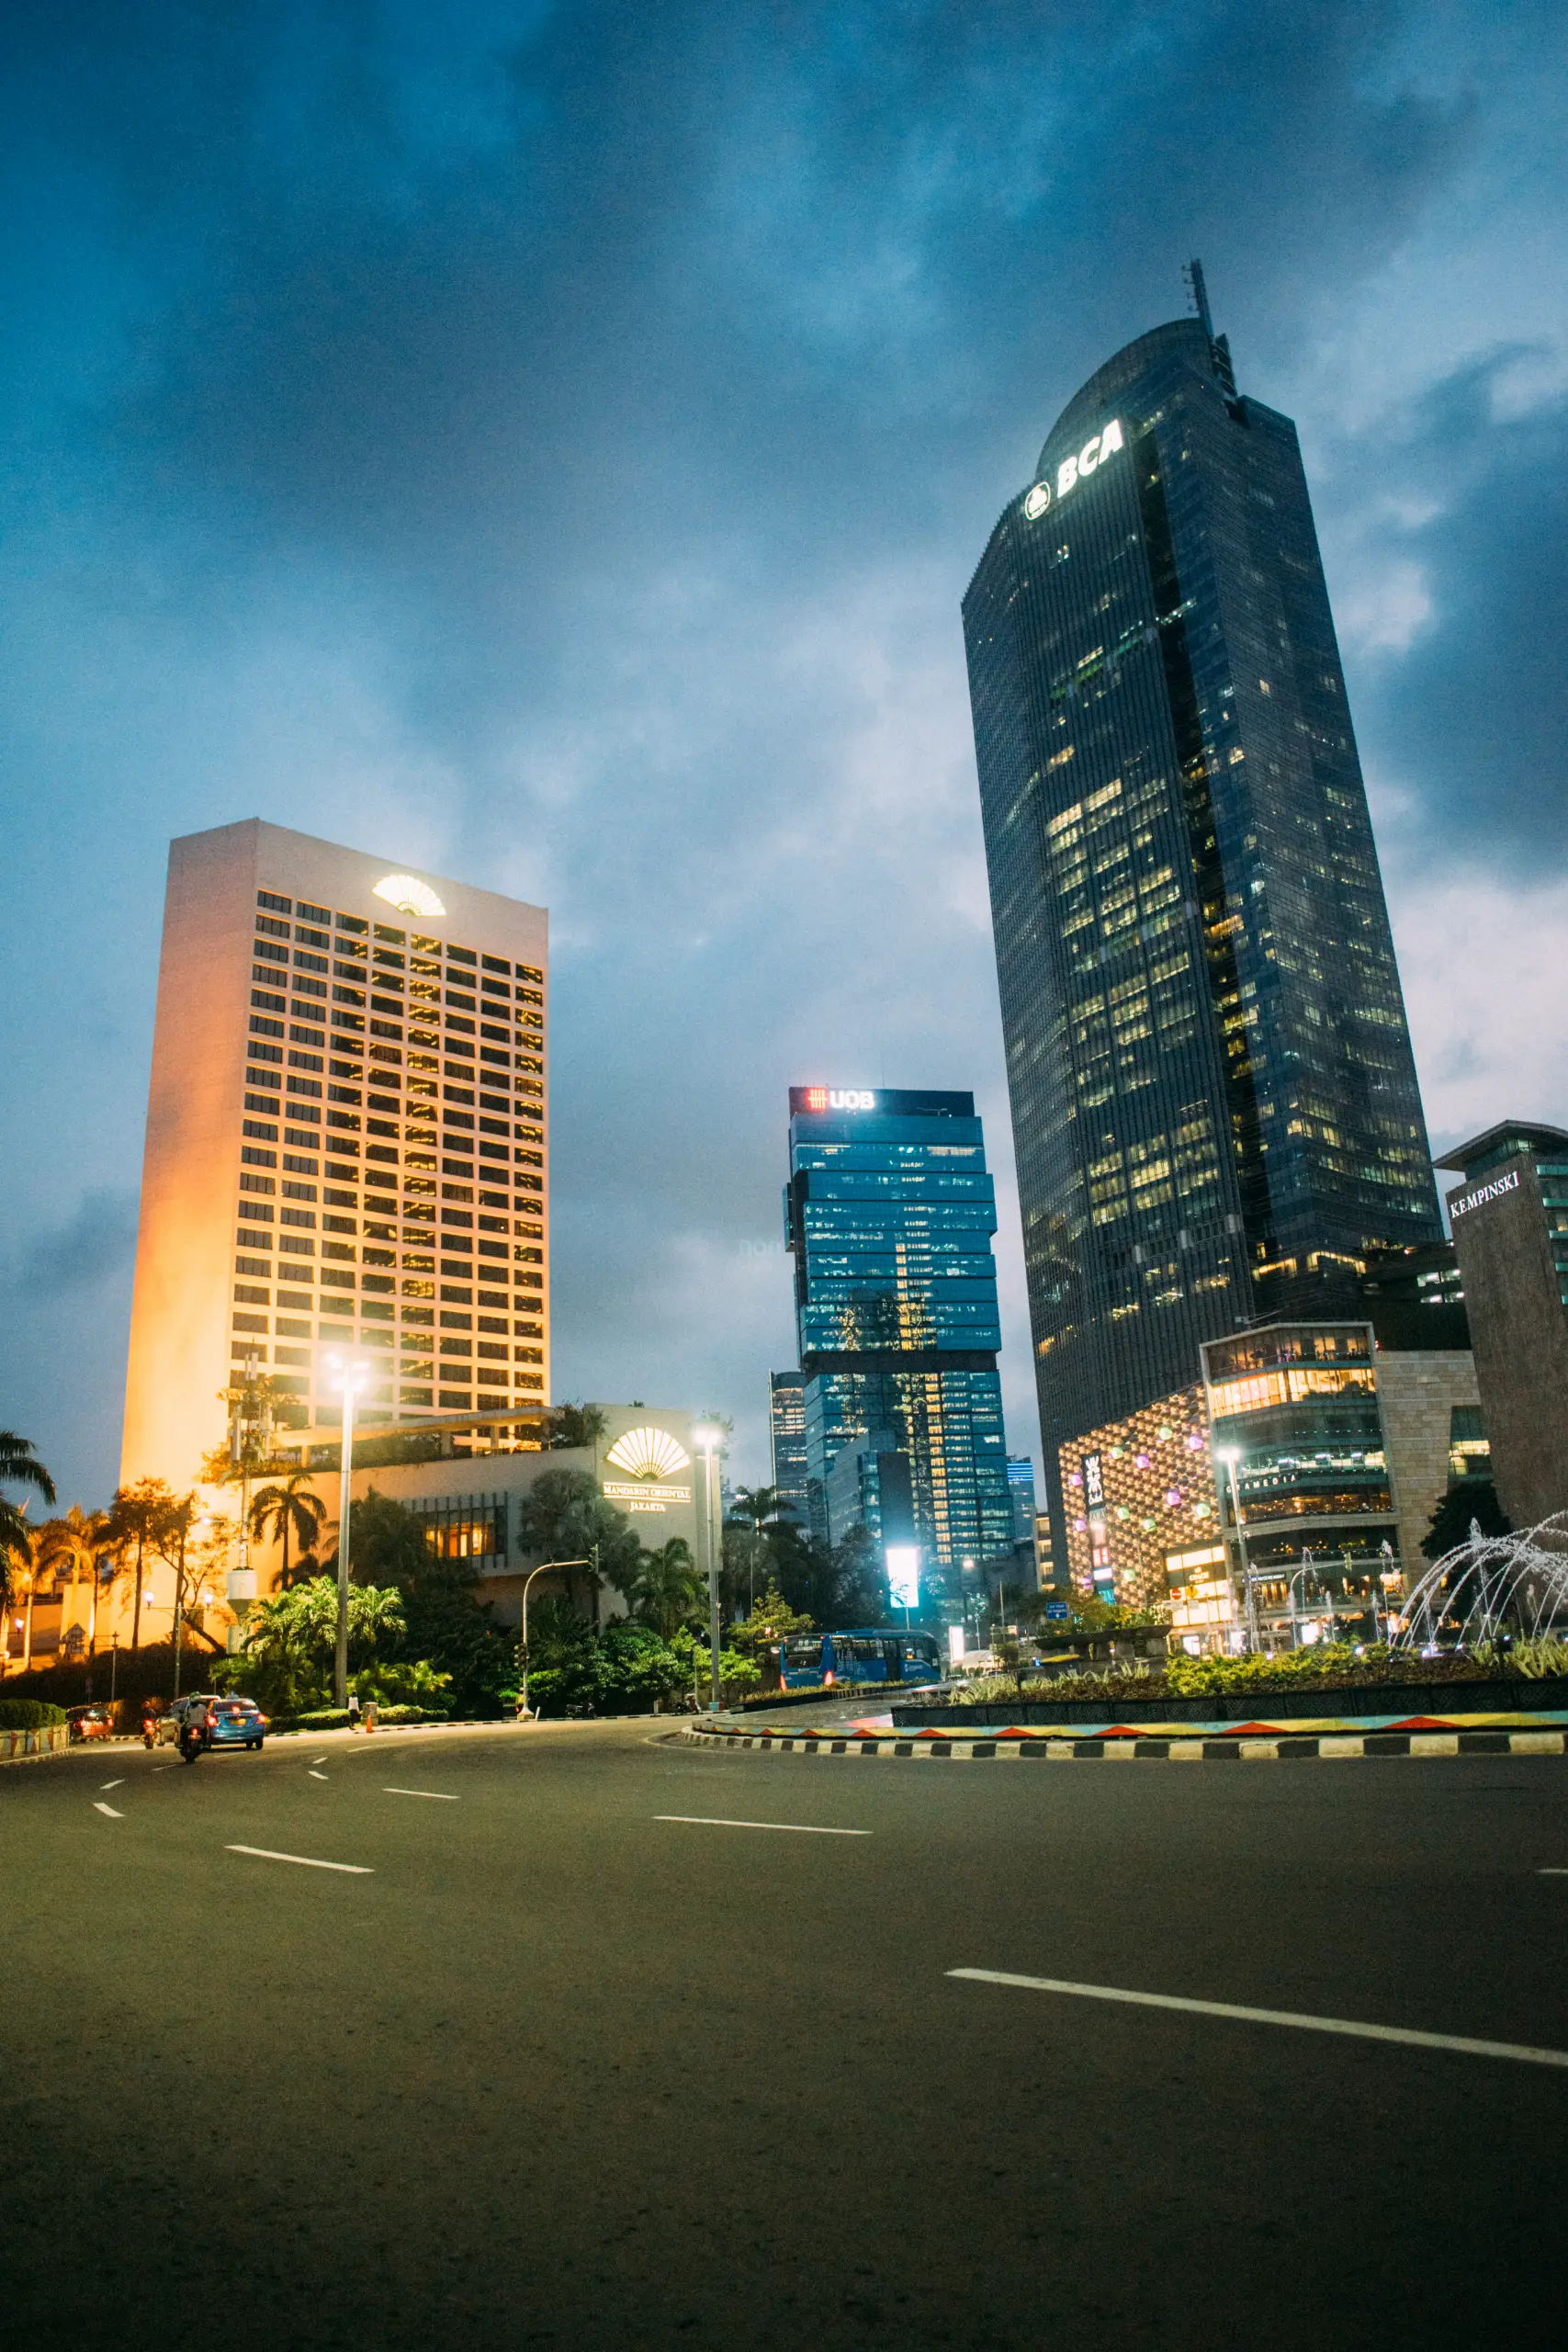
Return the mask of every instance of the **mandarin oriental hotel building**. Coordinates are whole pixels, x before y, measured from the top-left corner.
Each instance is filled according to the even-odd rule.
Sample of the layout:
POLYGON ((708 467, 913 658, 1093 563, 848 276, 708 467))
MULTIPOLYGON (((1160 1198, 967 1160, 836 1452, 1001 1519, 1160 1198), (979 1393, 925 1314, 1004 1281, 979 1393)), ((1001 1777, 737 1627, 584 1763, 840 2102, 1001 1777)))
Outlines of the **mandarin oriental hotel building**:
POLYGON ((250 1353, 295 1401, 283 1418, 317 1428, 340 1419, 326 1357, 350 1347, 374 1367, 361 1409, 379 1422, 545 1402, 548 1396, 546 1012, 547 920, 545 910, 252 820, 172 843, 159 982, 130 1339, 121 1479, 157 1475, 184 1489, 227 1426, 219 1394, 250 1353))

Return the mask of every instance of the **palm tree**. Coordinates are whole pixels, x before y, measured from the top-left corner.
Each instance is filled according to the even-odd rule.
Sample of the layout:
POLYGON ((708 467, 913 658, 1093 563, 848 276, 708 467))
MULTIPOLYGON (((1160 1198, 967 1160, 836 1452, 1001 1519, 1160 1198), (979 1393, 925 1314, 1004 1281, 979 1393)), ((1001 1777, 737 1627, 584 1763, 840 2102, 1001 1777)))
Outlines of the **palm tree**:
POLYGON ((736 1492, 731 1507, 728 1524, 748 1529, 749 1616, 754 1609, 757 1555, 765 1528, 777 1526, 788 1515, 781 1510, 779 1490, 772 1486, 755 1489, 740 1488, 736 1492))
MULTIPOLYGON (((0 1430, 0 1485, 27 1484, 41 1494, 50 1505, 56 1501, 56 1490, 50 1474, 37 1457, 30 1442, 9 1430, 0 1430)), ((0 1497, 0 1609, 8 1605, 11 1596, 11 1561, 15 1558, 29 1564, 32 1558, 32 1531, 25 1521, 26 1501, 19 1507, 0 1497)))
POLYGON ((139 1649, 141 1614, 142 1602, 144 1554, 149 1546, 156 1550, 177 1499, 164 1480, 148 1476, 116 1491, 109 1510, 110 1539, 122 1553, 135 1544, 132 1650, 139 1649))
POLYGON ((683 1538, 673 1537, 660 1549, 644 1553, 626 1589, 638 1617, 654 1627, 667 1643, 680 1628, 698 1615, 704 1593, 704 1579, 683 1538))
POLYGON ((304 1555, 312 1553, 327 1514, 324 1506, 310 1488, 310 1474, 302 1471, 292 1474, 285 1484, 267 1486, 257 1492, 251 1505, 250 1532, 260 1540, 282 1542, 282 1564, 279 1581, 282 1589, 290 1588, 289 1545, 291 1534, 304 1555))
POLYGON ((92 1589, 89 1632, 89 1656, 96 1652, 96 1627, 99 1577, 99 1557, 112 1544, 110 1515, 101 1510, 85 1514, 74 1504, 64 1516, 42 1522, 38 1532, 35 1555, 39 1571, 51 1576, 55 1584, 88 1581, 92 1589))

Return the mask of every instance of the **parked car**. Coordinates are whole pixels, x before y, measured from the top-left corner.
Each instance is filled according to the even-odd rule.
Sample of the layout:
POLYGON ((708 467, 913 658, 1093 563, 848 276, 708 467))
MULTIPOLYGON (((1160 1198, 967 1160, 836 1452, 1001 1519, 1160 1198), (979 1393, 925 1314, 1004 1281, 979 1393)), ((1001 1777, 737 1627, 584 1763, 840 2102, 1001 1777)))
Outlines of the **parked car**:
POLYGON ((209 1750, 219 1746, 239 1746, 262 1749, 267 1721, 252 1699, 231 1694, 208 1692, 192 1694, 166 1711, 157 1721, 156 1735, 158 1744, 177 1745, 187 1724, 195 1723, 201 1730, 203 1746, 209 1750))
POLYGON ((112 1712, 107 1705, 95 1703, 76 1706, 66 1711, 70 1739, 73 1742, 93 1739, 107 1739, 113 1736, 114 1725, 112 1712))

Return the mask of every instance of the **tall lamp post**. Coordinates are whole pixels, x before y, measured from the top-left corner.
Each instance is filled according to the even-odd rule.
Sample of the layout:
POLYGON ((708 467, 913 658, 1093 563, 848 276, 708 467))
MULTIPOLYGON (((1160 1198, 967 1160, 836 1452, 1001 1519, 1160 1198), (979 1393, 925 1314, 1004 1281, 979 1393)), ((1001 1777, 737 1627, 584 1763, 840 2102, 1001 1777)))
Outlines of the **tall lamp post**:
POLYGON ((1237 1468, 1241 1456, 1239 1449, 1233 1447, 1217 1448, 1218 1456, 1226 1465, 1231 1498, 1233 1521, 1235 1528, 1242 1574, 1245 1580, 1247 1643, 1249 1650, 1256 1652, 1258 1645, 1254 1588, 1242 1517, 1237 1476, 1237 1468))
POLYGON ((693 1441, 705 1458, 705 1518, 709 1603, 710 1673, 710 1712, 716 1713, 720 1710, 719 1625, 719 1576, 721 1561, 717 1510, 717 1459, 723 1433, 718 1429, 705 1425, 693 1429, 693 1441))
POLYGON ((337 1574, 338 1596, 334 1678, 335 1704, 340 1710, 347 1707, 348 1631, 351 1495, 355 1401, 367 1385, 370 1367, 363 1358, 348 1361, 333 1354, 327 1359, 333 1369, 332 1385, 343 1397, 338 1562, 337 1574))
POLYGON ((597 1568, 597 1545, 593 1558, 543 1562, 529 1572, 525 1581, 522 1599, 520 1660, 522 1679, 518 1712, 520 1719, 525 1719, 528 1713, 528 1645, 527 1624, 528 1598, 532 1583, 536 1576, 550 1570, 565 1570, 581 1566, 597 1568))

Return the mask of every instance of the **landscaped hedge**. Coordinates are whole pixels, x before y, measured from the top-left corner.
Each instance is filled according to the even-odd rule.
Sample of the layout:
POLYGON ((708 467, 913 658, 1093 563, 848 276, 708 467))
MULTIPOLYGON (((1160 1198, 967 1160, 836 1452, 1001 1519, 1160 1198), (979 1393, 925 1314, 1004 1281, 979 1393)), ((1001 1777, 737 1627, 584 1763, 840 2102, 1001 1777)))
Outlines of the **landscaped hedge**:
MULTIPOLYGON (((280 1716, 269 1721, 268 1730, 275 1734, 294 1730, 317 1733, 347 1728, 355 1721, 363 1722, 363 1716, 355 1718, 345 1710, 321 1708, 296 1716, 280 1716)), ((377 1717, 378 1726, 394 1726, 423 1723, 437 1723, 448 1720, 445 1713, 411 1705, 378 1705, 377 1717)))
POLYGON ((0 1699, 0 1731, 34 1730, 62 1724, 66 1721, 66 1712, 62 1707, 35 1699, 0 1699))

